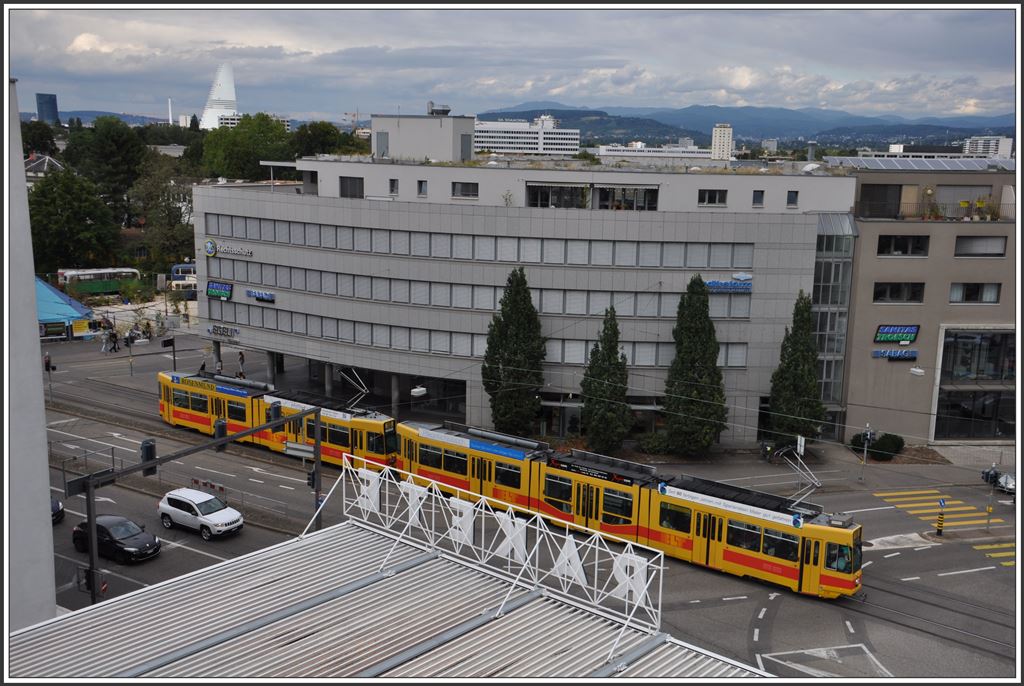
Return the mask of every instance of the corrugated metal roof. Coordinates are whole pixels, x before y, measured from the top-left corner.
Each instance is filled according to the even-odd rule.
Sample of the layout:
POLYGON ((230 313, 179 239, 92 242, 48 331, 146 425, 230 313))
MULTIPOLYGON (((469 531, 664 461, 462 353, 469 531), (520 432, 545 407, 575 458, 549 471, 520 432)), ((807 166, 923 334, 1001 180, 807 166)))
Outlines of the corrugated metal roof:
POLYGON ((548 530, 540 518, 523 521, 482 501, 473 504, 407 483, 380 485, 378 475, 359 470, 363 488, 345 510, 351 518, 336 526, 151 586, 13 633, 8 647, 11 678, 364 678, 374 676, 390 678, 560 678, 606 676, 745 677, 770 675, 659 633, 661 554, 647 560, 641 547, 612 552, 599 537, 548 530), (399 534, 359 515, 359 510, 408 524, 399 534), (608 578, 589 578, 590 563, 597 560, 608 578), (425 520, 430 520, 430 531, 409 534, 425 520), (471 519, 481 526, 476 534, 466 527, 471 519))

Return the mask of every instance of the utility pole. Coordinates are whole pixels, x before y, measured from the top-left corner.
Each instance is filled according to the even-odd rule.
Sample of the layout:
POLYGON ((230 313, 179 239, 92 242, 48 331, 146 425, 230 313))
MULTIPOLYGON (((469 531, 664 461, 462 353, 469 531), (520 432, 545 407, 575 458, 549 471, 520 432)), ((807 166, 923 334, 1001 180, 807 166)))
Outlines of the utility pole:
POLYGON ((864 482, 864 473, 867 457, 867 450, 872 434, 870 428, 870 423, 866 423, 866 428, 863 437, 863 452, 861 473, 859 479, 860 481, 864 482))

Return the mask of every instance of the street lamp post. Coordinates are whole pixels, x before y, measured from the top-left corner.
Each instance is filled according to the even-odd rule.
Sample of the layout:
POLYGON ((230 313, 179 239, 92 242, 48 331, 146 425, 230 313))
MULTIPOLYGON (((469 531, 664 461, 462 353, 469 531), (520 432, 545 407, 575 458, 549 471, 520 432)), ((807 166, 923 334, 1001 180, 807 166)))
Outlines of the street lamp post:
POLYGON ((870 423, 866 423, 866 428, 863 437, 863 444, 862 442, 863 449, 862 466, 859 480, 863 482, 864 480, 864 474, 867 457, 867 451, 868 445, 873 435, 870 429, 870 423))

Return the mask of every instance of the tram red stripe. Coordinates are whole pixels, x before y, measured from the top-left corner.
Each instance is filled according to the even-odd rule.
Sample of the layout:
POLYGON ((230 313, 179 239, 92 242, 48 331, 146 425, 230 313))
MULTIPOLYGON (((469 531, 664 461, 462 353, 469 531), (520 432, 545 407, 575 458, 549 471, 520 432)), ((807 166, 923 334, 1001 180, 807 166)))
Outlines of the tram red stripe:
POLYGON ((572 522, 574 518, 571 513, 567 513, 552 506, 542 500, 528 499, 528 508, 537 512, 566 521, 572 522))
POLYGON ((840 588, 848 589, 852 590, 857 588, 858 586, 854 579, 848 579, 834 576, 830 574, 826 574, 822 573, 819 578, 820 583, 840 588))
POLYGON ((764 572, 780 576, 791 579, 798 579, 799 573, 797 567, 791 567, 727 549, 723 549, 722 556, 724 560, 764 572))
POLYGON ((693 546, 692 538, 684 538, 679 535, 654 529, 641 529, 641 535, 645 535, 651 540, 667 546, 676 547, 686 550, 692 550, 693 546), (673 539, 682 539, 678 543, 673 539))
POLYGON ((209 416, 198 414, 184 410, 179 409, 175 409, 172 413, 173 418, 194 423, 201 424, 208 428, 211 426, 211 420, 209 416))
POLYGON ((432 471, 421 467, 418 471, 418 475, 428 478, 432 480, 469 491, 470 490, 468 480, 464 480, 451 477, 442 473, 432 471))

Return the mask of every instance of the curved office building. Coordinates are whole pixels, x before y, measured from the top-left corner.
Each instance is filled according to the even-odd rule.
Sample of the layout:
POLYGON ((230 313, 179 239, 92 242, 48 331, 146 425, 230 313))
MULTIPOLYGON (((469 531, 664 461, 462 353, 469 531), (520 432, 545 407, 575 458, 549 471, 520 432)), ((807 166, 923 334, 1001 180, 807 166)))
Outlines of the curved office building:
POLYGON ((233 70, 230 64, 222 64, 218 69, 209 94, 200 122, 200 128, 205 130, 216 129, 219 125, 218 118, 222 115, 237 115, 237 106, 233 74, 233 70))

